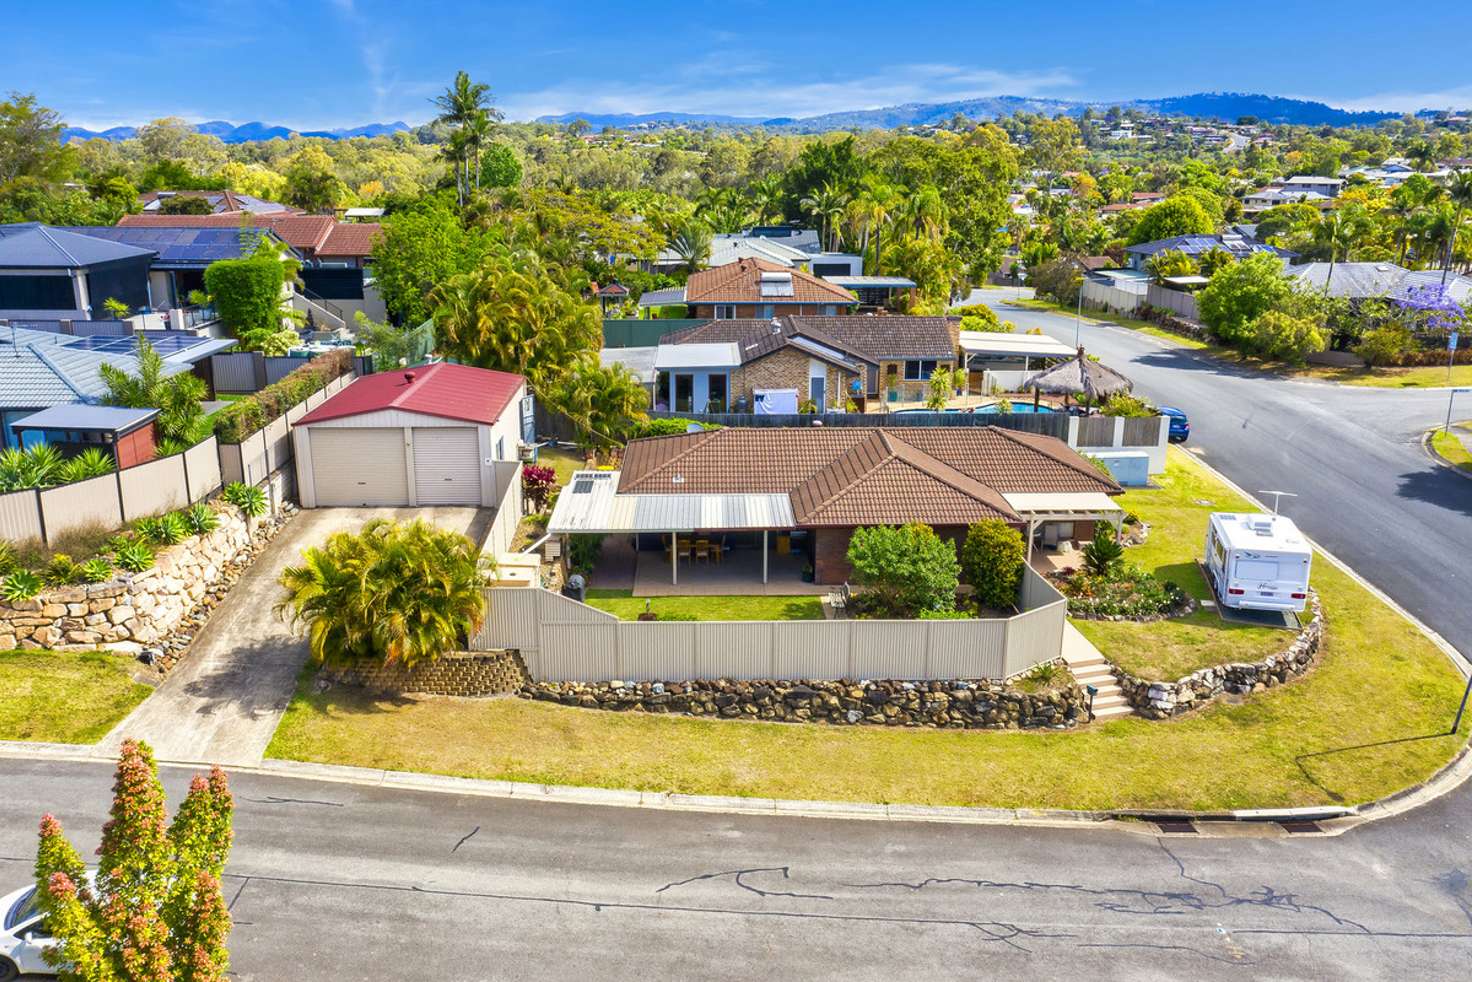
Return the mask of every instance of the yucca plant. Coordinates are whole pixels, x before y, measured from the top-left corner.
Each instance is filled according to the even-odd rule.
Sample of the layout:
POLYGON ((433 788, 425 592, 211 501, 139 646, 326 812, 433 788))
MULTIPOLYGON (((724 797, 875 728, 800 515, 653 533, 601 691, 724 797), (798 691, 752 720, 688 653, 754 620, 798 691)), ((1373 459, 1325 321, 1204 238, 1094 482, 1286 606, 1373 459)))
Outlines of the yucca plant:
POLYGON ((197 535, 206 534, 214 530, 218 524, 218 517, 214 510, 202 503, 198 503, 180 513, 190 532, 197 535))
POLYGON ((154 566, 154 554, 148 543, 137 539, 124 539, 115 545, 113 553, 115 562, 118 567, 129 572, 140 572, 154 566))
POLYGON ((260 487, 239 482, 233 482, 224 488, 222 496, 227 502, 236 506, 248 517, 257 517, 265 512, 267 505, 266 495, 260 487))
POLYGON ((10 541, 0 539, 0 577, 8 575, 18 568, 19 564, 14 547, 10 541))
POLYGON ((29 600, 35 597, 41 591, 43 584, 41 578, 34 572, 27 570, 17 570, 8 575, 0 589, 0 598, 10 602, 29 600))
POLYGON ((158 545, 172 545, 181 541, 189 535, 189 530, 183 518, 177 513, 169 513, 164 515, 140 519, 134 525, 135 531, 149 542, 158 545))
POLYGON ((113 566, 107 558, 99 556, 88 560, 78 566, 78 577, 82 582, 91 584, 105 582, 113 576, 113 566))
POLYGON ((64 461, 57 472, 59 480, 63 483, 71 483, 102 476, 112 472, 114 465, 112 457, 100 448, 89 447, 76 456, 64 461))
POLYGON ((0 491, 9 491, 33 488, 45 488, 58 482, 63 459, 59 451, 51 445, 41 444, 26 450, 12 447, 0 453, 0 491))
POLYGON ((41 574, 45 585, 52 587, 68 585, 76 581, 79 574, 78 564, 67 553, 55 553, 41 574))

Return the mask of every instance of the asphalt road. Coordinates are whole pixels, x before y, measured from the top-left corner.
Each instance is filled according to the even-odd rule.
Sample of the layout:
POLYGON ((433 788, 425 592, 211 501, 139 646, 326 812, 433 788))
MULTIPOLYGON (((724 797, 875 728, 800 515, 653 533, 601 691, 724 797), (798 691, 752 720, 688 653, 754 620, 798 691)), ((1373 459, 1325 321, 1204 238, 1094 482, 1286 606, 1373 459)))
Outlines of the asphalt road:
MULTIPOLYGON (((1282 490, 1299 495, 1283 499, 1281 512, 1472 659, 1472 605, 1466 601, 1472 580, 1472 482, 1428 459, 1419 443, 1423 432, 1446 419, 1447 390, 1394 390, 1289 380, 1232 366, 1126 328, 1085 324, 1078 330, 1084 348, 1135 381, 1138 395, 1187 411, 1193 428, 1189 447, 1247 491, 1282 490)), ((1074 343, 1075 321, 1066 315, 1006 306, 1003 290, 973 293, 1023 330, 1035 327, 1066 343, 1074 343)), ((1458 417, 1472 417, 1472 394, 1459 395, 1458 417)))
MULTIPOLYGON (((1450 978, 1472 960, 1472 890, 1468 876, 1472 801, 1464 794, 1339 838, 1201 839, 1120 832, 897 824, 645 811, 405 792, 237 774, 237 837, 225 884, 236 926, 231 940, 234 977, 246 980, 476 980, 818 979, 1071 978, 1150 980, 1450 978)), ((0 885, 28 879, 38 815, 53 810, 84 851, 91 850, 106 812, 110 771, 101 764, 0 760, 0 885)), ((177 801, 189 773, 166 767, 166 782, 177 801)))

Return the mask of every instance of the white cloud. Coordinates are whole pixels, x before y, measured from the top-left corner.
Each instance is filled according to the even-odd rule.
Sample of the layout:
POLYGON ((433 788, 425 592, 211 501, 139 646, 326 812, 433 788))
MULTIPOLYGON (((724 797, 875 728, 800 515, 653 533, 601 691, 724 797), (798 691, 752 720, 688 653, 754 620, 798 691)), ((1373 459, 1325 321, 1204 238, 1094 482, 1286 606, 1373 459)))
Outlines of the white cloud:
POLYGON ((1415 92, 1395 91, 1348 99, 1340 98, 1326 98, 1321 100, 1332 106, 1348 110, 1373 110, 1408 113, 1424 109, 1461 109, 1472 107, 1472 85, 1464 85, 1440 90, 1415 92))
POLYGON ((754 60, 734 65, 729 58, 712 58, 684 65, 675 77, 661 82, 635 82, 616 86, 585 80, 563 82, 536 91, 508 92, 502 101, 509 118, 526 119, 565 112, 632 113, 671 111, 765 117, 789 116, 802 117, 847 110, 870 109, 912 102, 940 102, 1000 95, 1034 96, 1057 95, 1077 84, 1072 74, 1060 69, 1020 73, 945 64, 910 64, 884 67, 865 75, 838 79, 800 79, 789 65, 776 65, 754 60))

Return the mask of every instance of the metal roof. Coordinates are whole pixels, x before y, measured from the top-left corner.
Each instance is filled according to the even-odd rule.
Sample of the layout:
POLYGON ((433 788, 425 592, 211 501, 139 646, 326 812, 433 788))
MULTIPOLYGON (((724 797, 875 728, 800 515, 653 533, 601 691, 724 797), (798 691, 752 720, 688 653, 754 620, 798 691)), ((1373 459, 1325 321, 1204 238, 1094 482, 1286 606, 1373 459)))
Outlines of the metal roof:
POLYGON ((160 410, 151 408, 132 408, 79 404, 64 404, 50 407, 11 423, 13 430, 32 429, 84 430, 124 433, 140 427, 158 416, 160 410))
POLYGON ((646 291, 642 293, 637 305, 642 308, 660 306, 680 305, 685 303, 685 286, 646 291))
POLYGON ((655 379, 655 360, 658 346, 636 346, 621 348, 601 348, 600 353, 600 364, 604 367, 611 367, 615 365, 621 365, 634 375, 641 383, 652 383, 655 379))
POLYGON ((871 288, 912 288, 917 285, 914 281, 904 277, 895 276, 835 275, 822 277, 829 282, 846 289, 871 288))
MULTIPOLYGON (((98 370, 102 364, 111 364, 130 374, 137 374, 139 367, 135 356, 137 337, 78 337, 11 326, 8 330, 0 330, 0 407, 41 409, 52 405, 99 400, 107 391, 98 370)), ((145 335, 163 356, 165 376, 189 370, 192 363, 210 354, 234 346, 235 339, 202 338, 180 332, 150 332, 145 335), (180 334, 178 342, 194 342, 177 347, 169 342, 170 334, 180 334)))
POLYGON ((1092 516, 1103 517, 1122 513, 1124 509, 1107 494, 1100 492, 1028 492, 1004 494, 1003 497, 1011 508, 1019 514, 1029 519, 1050 518, 1079 518, 1092 516))
POLYGON ((653 366, 655 370, 706 367, 735 367, 741 364, 741 354, 736 342, 707 342, 683 344, 662 344, 658 347, 653 366))
POLYGON ((156 250, 135 244, 101 241, 78 230, 58 228, 33 222, 0 225, 0 268, 27 268, 38 269, 55 268, 78 269, 121 260, 151 257, 156 250))
POLYGON ((104 240, 154 253, 158 256, 152 264, 155 268, 204 268, 216 260, 241 258, 254 249, 254 234, 275 234, 266 229, 252 229, 243 248, 241 230, 235 227, 163 227, 152 225, 130 225, 106 227, 74 227, 68 230, 79 235, 104 240))
POLYGON ((788 495, 764 493, 618 494, 619 472, 607 471, 578 471, 559 495, 547 527, 550 534, 585 533, 682 532, 728 530, 791 529, 795 523, 788 495))
POLYGON ((960 331, 960 347, 969 355, 991 355, 1005 357, 1073 357, 1076 353, 1076 348, 1045 335, 1035 335, 993 332, 960 331))
POLYGON ((297 425, 301 425, 392 409, 493 426, 526 382, 521 375, 443 362, 439 362, 402 372, 394 371, 382 372, 360 378, 304 416, 297 425))

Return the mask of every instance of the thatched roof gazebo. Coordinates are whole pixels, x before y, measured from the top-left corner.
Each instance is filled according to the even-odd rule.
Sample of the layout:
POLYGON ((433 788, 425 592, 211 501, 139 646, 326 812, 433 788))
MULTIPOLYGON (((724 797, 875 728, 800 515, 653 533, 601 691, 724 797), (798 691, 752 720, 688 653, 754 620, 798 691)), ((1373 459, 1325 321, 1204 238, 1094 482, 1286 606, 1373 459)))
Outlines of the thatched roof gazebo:
POLYGON ((1034 390, 1034 408, 1037 408, 1039 393, 1065 396, 1065 406, 1070 397, 1082 398, 1094 405, 1117 393, 1132 391, 1133 382, 1119 373, 1087 357, 1084 348, 1080 345, 1075 356, 1053 367, 1029 377, 1020 388, 1034 390))

